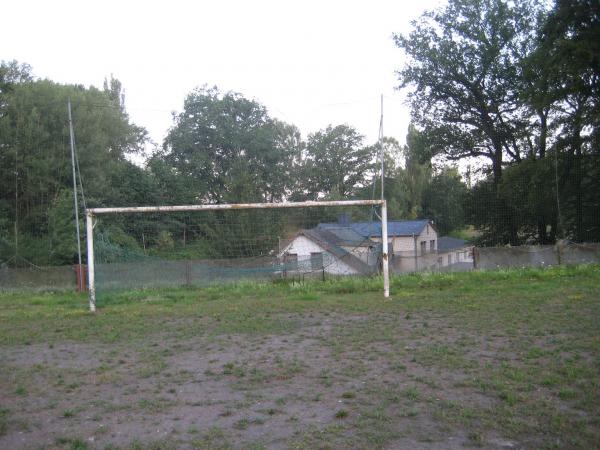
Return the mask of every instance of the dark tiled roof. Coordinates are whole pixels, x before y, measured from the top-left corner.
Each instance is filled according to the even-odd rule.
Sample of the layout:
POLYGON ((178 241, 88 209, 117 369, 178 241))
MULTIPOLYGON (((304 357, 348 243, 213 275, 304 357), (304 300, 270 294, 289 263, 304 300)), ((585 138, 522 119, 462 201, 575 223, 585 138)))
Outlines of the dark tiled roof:
POLYGON ((465 240, 452 237, 448 236, 438 238, 438 251, 443 252, 465 247, 469 244, 465 240))
MULTIPOLYGON (((388 236, 410 236, 420 234, 425 227, 430 222, 425 219, 423 220, 393 221, 388 221, 388 236)), ((369 237, 373 236, 380 237, 381 235, 381 222, 371 221, 373 222, 352 222, 346 226, 362 236, 369 237)), ((340 228, 340 224, 332 223, 320 223, 317 228, 324 229, 340 228)))
POLYGON ((314 228, 312 231, 319 233, 330 242, 335 245, 350 247, 367 246, 377 245, 367 237, 360 234, 350 227, 336 226, 338 227, 320 228, 314 228))

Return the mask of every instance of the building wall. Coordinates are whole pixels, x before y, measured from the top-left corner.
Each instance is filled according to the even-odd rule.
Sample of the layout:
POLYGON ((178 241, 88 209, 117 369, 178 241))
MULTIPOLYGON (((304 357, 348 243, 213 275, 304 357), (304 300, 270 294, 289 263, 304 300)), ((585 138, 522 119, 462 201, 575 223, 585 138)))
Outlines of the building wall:
POLYGON ((324 268, 326 273, 334 275, 350 275, 357 274, 357 271, 336 257, 318 244, 304 236, 297 236, 282 252, 282 256, 285 254, 297 254, 299 261, 304 258, 310 258, 311 254, 319 252, 323 253, 324 268))
POLYGON ((426 226, 418 237, 418 245, 420 250, 420 242, 426 241, 427 245, 427 252, 437 251, 438 247, 438 236, 436 230, 432 226, 428 224, 426 226), (432 240, 434 241, 434 246, 432 249, 430 245, 432 240))
MULTIPOLYGON (((415 245, 413 236, 388 236, 388 243, 392 252, 404 254, 407 252, 411 252, 414 256, 415 245)), ((431 252, 430 244, 431 240, 435 240, 433 251, 437 251, 438 245, 438 238, 437 233, 431 225, 426 225, 420 234, 416 237, 417 243, 417 254, 421 256, 421 242, 426 242, 426 253, 431 252)), ((381 237, 372 236, 371 240, 378 242, 382 241, 381 237)))
POLYGON ((462 247, 438 253, 438 267, 445 267, 450 266, 454 264, 461 263, 473 263, 473 252, 472 247, 462 247))
POLYGON ((417 253, 416 258, 414 251, 397 252, 392 255, 392 267, 395 273, 402 273, 427 270, 435 270, 459 264, 473 264, 473 256, 472 247, 463 247, 442 252, 438 251, 432 252, 428 251, 424 254, 417 253))

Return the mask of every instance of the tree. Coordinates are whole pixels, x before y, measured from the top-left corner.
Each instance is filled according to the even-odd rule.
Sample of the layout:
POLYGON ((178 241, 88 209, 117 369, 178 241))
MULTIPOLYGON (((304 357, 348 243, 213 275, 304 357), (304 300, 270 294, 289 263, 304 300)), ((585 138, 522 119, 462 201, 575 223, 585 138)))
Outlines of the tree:
POLYGON ((412 219, 422 217, 423 194, 431 178, 432 172, 431 157, 430 149, 423 133, 419 132, 412 123, 409 126, 404 153, 405 165, 404 170, 399 170, 397 175, 406 192, 406 204, 407 218, 412 219))
POLYGON ((322 197, 334 199, 346 199, 355 195, 360 188, 364 187, 373 168, 373 161, 375 156, 372 152, 373 148, 363 147, 363 137, 353 128, 347 125, 339 125, 334 127, 330 125, 326 128, 308 136, 303 162, 302 181, 305 195, 309 198, 315 200, 322 197))
POLYGON ((497 245, 549 244, 555 241, 557 232, 556 193, 554 187, 554 166, 550 158, 534 159, 529 158, 521 163, 506 168, 499 186, 490 179, 481 181, 469 192, 465 207, 468 222, 476 226, 481 233, 476 243, 483 245, 497 245))
POLYGON ((31 67, 27 64, 20 64, 15 60, 9 62, 1 61, 0 64, 0 118, 4 113, 4 108, 6 108, 7 97, 13 86, 18 84, 32 81, 33 77, 31 71, 31 67))
POLYGON ((463 207, 465 198, 467 193, 467 189, 460 176, 456 168, 445 168, 433 176, 427 185, 423 193, 422 207, 423 211, 423 217, 433 220, 440 235, 446 235, 455 230, 464 228, 465 224, 465 216, 463 207))
MULTIPOLYGON (((399 174, 403 171, 402 165, 403 149, 400 145, 397 140, 391 137, 383 137, 383 144, 385 169, 384 192, 384 196, 387 202, 388 219, 393 220, 399 220, 408 217, 406 209, 407 200, 406 197, 407 193, 399 174)), ((374 156, 377 155, 376 161, 368 175, 369 181, 362 189, 358 189, 356 193, 357 197, 362 199, 373 198, 381 198, 381 169, 379 156, 381 151, 380 143, 376 143, 366 148, 367 153, 374 156)))
POLYGON ((408 36, 395 35, 395 43, 409 56, 409 61, 399 73, 400 88, 413 87, 410 98, 414 123, 424 130, 432 154, 442 154, 451 160, 469 157, 484 157, 490 160, 495 181, 499 183, 505 158, 520 162, 531 130, 528 126, 531 120, 528 109, 520 99, 523 60, 527 56, 535 36, 535 26, 543 10, 542 1, 521 0, 511 3, 500 0, 450 0, 445 9, 426 13, 416 22, 408 36))
POLYGON ((600 153, 600 6, 597 0, 557 0, 541 30, 538 48, 531 58, 531 65, 536 65, 548 81, 549 89, 544 101, 554 111, 556 128, 559 132, 555 144, 556 159, 563 162, 560 174, 559 187, 574 207, 565 209, 573 214, 572 218, 566 218, 565 223, 574 226, 563 231, 577 241, 590 237, 590 229, 597 229, 597 224, 591 227, 585 215, 599 203, 599 197, 589 199, 589 189, 596 193, 600 187, 594 183, 597 173, 594 169, 600 153))
POLYGON ((67 114, 67 101, 72 101, 78 158, 88 206, 119 205, 135 204, 140 199, 139 192, 129 190, 130 174, 138 181, 146 174, 135 170, 125 157, 143 149, 146 139, 146 131, 132 124, 121 105, 116 103, 108 91, 71 85, 63 85, 47 80, 38 80, 31 77, 29 66, 11 63, 9 71, 3 65, 3 83, 2 96, 4 104, 0 118, 0 216, 9 220, 0 220, 1 260, 6 260, 15 255, 15 236, 19 238, 19 255, 37 264, 63 264, 73 262, 76 248, 71 216, 65 216, 72 187, 67 114), (126 176, 125 182, 119 175, 126 176))
POLYGON ((293 170, 300 151, 299 131, 294 127, 270 118, 264 106, 239 94, 231 92, 223 94, 216 88, 202 87, 187 95, 183 111, 175 117, 175 123, 164 142, 162 153, 158 155, 175 174, 185 180, 185 188, 190 194, 190 201, 219 203, 223 202, 272 201, 284 198, 294 185, 293 170))

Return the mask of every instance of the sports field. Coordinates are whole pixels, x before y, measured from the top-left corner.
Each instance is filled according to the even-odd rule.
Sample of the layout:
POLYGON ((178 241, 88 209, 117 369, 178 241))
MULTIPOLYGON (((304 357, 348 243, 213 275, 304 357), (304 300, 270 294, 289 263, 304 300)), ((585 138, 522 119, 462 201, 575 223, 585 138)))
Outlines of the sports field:
POLYGON ((551 269, 406 276, 392 279, 391 299, 383 299, 380 279, 351 279, 301 284, 243 284, 192 290, 137 291, 101 297, 97 314, 90 315, 84 294, 0 294, 0 448, 143 449, 208 448, 258 449, 263 448, 411 448, 600 448, 600 265, 551 269))

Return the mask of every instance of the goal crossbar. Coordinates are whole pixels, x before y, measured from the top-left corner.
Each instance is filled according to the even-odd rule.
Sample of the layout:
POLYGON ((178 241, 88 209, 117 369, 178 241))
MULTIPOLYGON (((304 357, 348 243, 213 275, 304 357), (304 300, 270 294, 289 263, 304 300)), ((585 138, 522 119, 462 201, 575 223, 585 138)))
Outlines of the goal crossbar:
POLYGON ((87 209, 88 214, 127 213, 177 212, 188 211, 221 210, 250 209, 300 208, 305 207, 345 206, 385 205, 385 200, 350 200, 348 201, 317 201, 295 202, 269 203, 253 203, 231 204, 193 205, 169 206, 120 207, 108 208, 91 208, 87 209))
POLYGON ((384 297, 389 297, 389 275, 388 252, 387 213, 387 205, 385 200, 347 200, 345 201, 312 201, 298 202, 264 203, 219 204, 203 205, 155 206, 87 208, 86 213, 87 266, 88 272, 89 302, 90 311, 95 312, 96 306, 95 274, 94 259, 93 219, 95 215, 118 213, 122 214, 197 211, 222 210, 265 209, 294 208, 338 206, 381 206, 382 262, 382 268, 384 284, 384 297))

